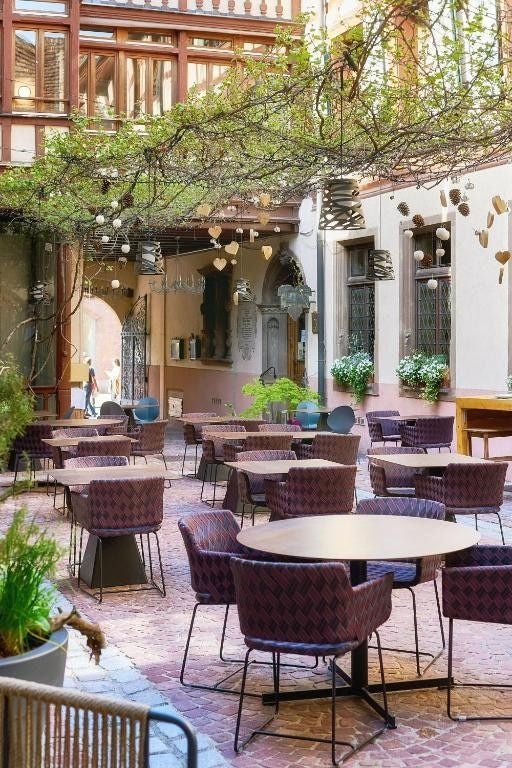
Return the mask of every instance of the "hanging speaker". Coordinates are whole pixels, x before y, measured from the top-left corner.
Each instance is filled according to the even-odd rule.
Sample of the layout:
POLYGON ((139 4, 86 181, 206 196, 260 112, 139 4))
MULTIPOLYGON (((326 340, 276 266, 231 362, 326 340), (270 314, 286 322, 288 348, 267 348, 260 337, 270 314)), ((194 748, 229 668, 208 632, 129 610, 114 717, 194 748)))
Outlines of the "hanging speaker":
POLYGON ((342 178, 326 181, 322 194, 322 202, 319 223, 319 229, 365 229, 365 222, 362 210, 362 204, 359 198, 359 188, 356 180, 349 178, 342 178))
POLYGON ((392 259, 389 251, 377 249, 375 250, 370 250, 368 254, 367 271, 367 279, 378 281, 385 280, 390 280, 394 279, 394 273, 392 259))

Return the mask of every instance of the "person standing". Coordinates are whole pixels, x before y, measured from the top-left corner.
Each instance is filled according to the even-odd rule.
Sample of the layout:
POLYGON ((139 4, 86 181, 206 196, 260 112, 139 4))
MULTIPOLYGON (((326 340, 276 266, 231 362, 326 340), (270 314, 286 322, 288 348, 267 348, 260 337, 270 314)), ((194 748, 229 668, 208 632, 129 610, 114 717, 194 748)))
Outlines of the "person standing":
POLYGON ((115 358, 112 363, 112 368, 110 371, 106 371, 110 381, 110 390, 113 401, 120 398, 120 378, 121 368, 119 359, 115 358))
POLYGON ((97 416, 92 400, 93 395, 98 391, 94 368, 92 366, 92 361, 91 357, 85 357, 84 360, 86 365, 88 365, 88 380, 86 384, 86 391, 84 415, 86 417, 90 416, 95 417, 97 416))

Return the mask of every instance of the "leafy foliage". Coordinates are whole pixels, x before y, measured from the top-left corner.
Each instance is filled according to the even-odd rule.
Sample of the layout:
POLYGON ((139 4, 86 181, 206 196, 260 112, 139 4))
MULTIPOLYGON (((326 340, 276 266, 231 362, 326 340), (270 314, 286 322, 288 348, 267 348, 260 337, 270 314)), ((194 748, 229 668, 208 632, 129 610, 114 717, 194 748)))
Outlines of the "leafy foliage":
POLYGON ((427 355, 419 351, 401 359, 396 372, 401 382, 406 385, 417 389, 421 389, 421 397, 429 402, 436 402, 439 396, 439 392, 442 387, 444 379, 449 372, 446 358, 443 354, 437 355, 427 355))
POLYGON ((25 383, 22 377, 11 360, 0 361, 0 421, 1 425, 0 434, 0 466, 4 465, 9 453, 14 438, 22 433, 27 425, 31 422, 33 415, 33 398, 27 393, 25 383))
POLYGON ((302 387, 286 377, 276 379, 271 385, 266 385, 258 379, 253 380, 242 386, 242 394, 254 397, 250 407, 245 410, 241 415, 244 417, 258 417, 268 408, 270 403, 277 402, 282 402, 286 404, 287 410, 294 410, 301 401, 311 401, 315 403, 319 403, 319 395, 313 390, 307 387, 302 387))
POLYGON ((348 387, 352 390, 354 397, 356 403, 360 403, 365 399, 368 383, 374 374, 374 365, 369 353, 362 351, 358 351, 334 360, 331 370, 331 374, 338 385, 348 387))

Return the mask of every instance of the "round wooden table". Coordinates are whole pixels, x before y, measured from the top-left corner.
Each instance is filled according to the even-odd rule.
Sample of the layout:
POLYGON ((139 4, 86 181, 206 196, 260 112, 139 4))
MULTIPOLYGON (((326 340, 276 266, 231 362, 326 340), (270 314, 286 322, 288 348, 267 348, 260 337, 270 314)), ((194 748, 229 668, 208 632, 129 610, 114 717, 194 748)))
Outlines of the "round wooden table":
MULTIPOLYGON (((269 554, 306 560, 346 560, 350 562, 351 581, 354 585, 366 581, 367 560, 390 560, 413 559, 444 554, 465 549, 478 543, 480 534, 472 528, 450 522, 403 516, 349 514, 304 517, 279 521, 244 529, 238 535, 238 541, 246 547, 269 554)), ((384 708, 370 694, 382 691, 379 684, 368 685, 368 649, 365 642, 351 654, 351 676, 338 669, 340 676, 349 684, 337 689, 339 696, 359 696, 384 718, 384 708)), ((446 684, 446 678, 429 678, 387 683, 386 690, 393 691, 442 686, 446 684)), ((310 690, 280 694, 280 700, 292 700, 330 695, 327 691, 310 690)), ((387 722, 390 727, 395 727, 395 719, 390 715, 387 722)), ((273 701, 271 694, 263 700, 273 701)))

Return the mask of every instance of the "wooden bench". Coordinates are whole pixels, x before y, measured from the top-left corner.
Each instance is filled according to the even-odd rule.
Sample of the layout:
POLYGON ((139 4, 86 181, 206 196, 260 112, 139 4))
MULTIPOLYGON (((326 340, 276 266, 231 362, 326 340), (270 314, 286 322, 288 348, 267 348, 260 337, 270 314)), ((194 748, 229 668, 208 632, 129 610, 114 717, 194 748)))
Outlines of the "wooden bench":
POLYGON ((472 438, 477 437, 483 439, 483 458, 487 459, 491 458, 505 460, 512 460, 512 457, 489 457, 489 440, 496 437, 512 437, 512 429, 498 428, 479 428, 475 427, 473 428, 466 428, 463 430, 467 435, 468 439, 469 455, 472 455, 472 438))

